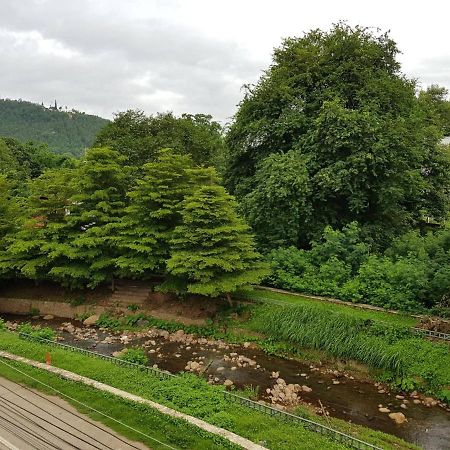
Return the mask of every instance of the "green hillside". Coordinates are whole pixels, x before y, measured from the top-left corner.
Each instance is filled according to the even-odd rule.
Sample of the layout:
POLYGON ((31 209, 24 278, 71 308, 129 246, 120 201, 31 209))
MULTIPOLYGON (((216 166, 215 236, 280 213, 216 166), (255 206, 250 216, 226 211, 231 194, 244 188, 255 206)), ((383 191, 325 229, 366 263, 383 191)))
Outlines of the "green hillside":
POLYGON ((45 143, 56 153, 68 153, 79 156, 87 146, 92 145, 96 135, 101 128, 109 122, 105 119, 73 110, 66 111, 52 107, 48 108, 39 104, 18 100, 0 99, 0 136, 13 137, 25 142, 30 141, 45 143))

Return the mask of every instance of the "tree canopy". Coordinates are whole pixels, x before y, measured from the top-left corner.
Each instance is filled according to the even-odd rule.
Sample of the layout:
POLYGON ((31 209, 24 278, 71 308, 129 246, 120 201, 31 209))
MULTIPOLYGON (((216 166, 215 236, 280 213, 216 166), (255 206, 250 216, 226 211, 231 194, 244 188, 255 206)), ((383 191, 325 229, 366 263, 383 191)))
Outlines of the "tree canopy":
MULTIPOLYGON (((274 54, 273 63, 255 86, 249 86, 227 136, 229 155, 225 178, 226 184, 239 200, 251 198, 251 202, 243 201, 243 212, 257 230, 278 229, 278 218, 284 215, 283 205, 261 218, 253 211, 267 208, 267 203, 261 195, 261 167, 266 167, 264 176, 270 178, 269 167, 263 162, 272 155, 293 152, 304 162, 307 175, 295 193, 289 194, 294 204, 305 204, 299 219, 292 213, 293 228, 300 231, 295 241, 304 246, 318 236, 326 225, 341 227, 353 221, 358 221, 367 233, 385 243, 395 234, 416 225, 430 216, 440 220, 446 214, 450 182, 448 154, 438 146, 441 135, 434 124, 426 123, 424 110, 417 99, 415 82, 402 75, 397 58, 398 50, 394 41, 386 34, 376 34, 369 29, 339 23, 329 31, 314 30, 299 38, 286 39, 274 54), (437 166, 444 170, 439 173, 439 184, 435 183, 434 170, 437 166), (262 200, 255 205, 258 196, 262 200), (311 191, 305 191, 306 184, 311 191)), ((258 234, 258 240, 270 246, 264 235, 258 234)), ((277 177, 278 166, 274 166, 273 177, 277 177)))
POLYGON ((0 99, 0 136, 5 136, 17 139, 24 142, 35 142, 48 145, 52 152, 60 154, 69 154, 75 156, 80 156, 84 150, 92 145, 97 133, 108 121, 100 117, 73 110, 67 110, 57 106, 46 107, 42 105, 20 100, 0 99))
POLYGON ((126 156, 129 164, 138 166, 155 160, 160 150, 164 148, 171 148, 178 153, 190 155, 195 164, 213 165, 219 168, 223 167, 224 145, 221 125, 213 120, 211 116, 202 114, 184 114, 179 118, 170 113, 158 114, 154 116, 146 116, 141 110, 129 110, 117 114, 114 120, 106 126, 99 132, 94 145, 99 146, 108 146, 126 156))

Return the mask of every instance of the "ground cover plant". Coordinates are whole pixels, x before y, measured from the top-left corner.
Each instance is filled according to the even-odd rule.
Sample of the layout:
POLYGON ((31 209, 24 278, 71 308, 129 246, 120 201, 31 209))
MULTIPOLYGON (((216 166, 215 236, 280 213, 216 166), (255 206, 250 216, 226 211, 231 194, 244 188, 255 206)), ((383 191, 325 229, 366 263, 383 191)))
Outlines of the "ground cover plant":
MULTIPOLYGON (((83 375, 168 406, 230 430, 255 442, 264 442, 267 447, 273 449, 290 449, 297 448, 299 441, 307 449, 327 448, 332 449, 340 449, 344 447, 298 425, 289 424, 261 413, 227 401, 222 394, 223 387, 208 385, 206 381, 191 374, 186 374, 180 377, 161 380, 155 376, 133 369, 113 365, 105 361, 91 358, 33 342, 25 342, 12 333, 1 332, 0 349, 26 357, 43 361, 48 350, 52 355, 52 362, 55 366, 71 370, 83 375)), ((394 437, 358 426, 355 436, 386 448, 415 448, 394 437)), ((325 419, 317 418, 318 422, 325 419)))

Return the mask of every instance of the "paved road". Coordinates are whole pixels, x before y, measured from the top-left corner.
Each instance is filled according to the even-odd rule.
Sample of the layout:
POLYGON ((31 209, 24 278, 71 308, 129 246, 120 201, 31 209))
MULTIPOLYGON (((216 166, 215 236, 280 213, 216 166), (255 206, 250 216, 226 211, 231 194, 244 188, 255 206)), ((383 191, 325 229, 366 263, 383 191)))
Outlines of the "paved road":
POLYGON ((49 396, 33 391, 0 377, 0 450, 48 450, 52 449, 65 450, 73 449, 88 450, 143 450, 148 448, 141 444, 129 441, 101 424, 79 413, 68 403, 58 398, 49 396))

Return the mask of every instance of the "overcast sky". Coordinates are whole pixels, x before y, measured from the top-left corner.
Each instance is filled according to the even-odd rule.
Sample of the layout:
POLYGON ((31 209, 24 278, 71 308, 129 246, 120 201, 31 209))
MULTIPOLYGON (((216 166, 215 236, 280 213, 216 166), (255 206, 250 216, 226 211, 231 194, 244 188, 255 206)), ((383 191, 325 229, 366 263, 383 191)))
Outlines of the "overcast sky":
POLYGON ((226 121, 232 116, 242 95, 241 85, 255 82, 270 63, 273 48, 279 46, 284 37, 299 36, 313 28, 329 28, 332 23, 346 19, 351 26, 357 24, 389 30, 403 53, 400 57, 404 72, 410 77, 418 78, 424 87, 434 82, 450 88, 449 2, 437 0, 400 2, 383 0, 374 1, 318 0, 314 1, 284 0, 0 0, 0 98, 22 99, 49 104, 57 98, 58 104, 111 118, 114 112, 137 107, 149 113, 168 111, 212 114, 217 120, 226 121))

